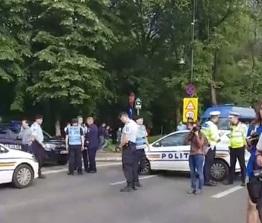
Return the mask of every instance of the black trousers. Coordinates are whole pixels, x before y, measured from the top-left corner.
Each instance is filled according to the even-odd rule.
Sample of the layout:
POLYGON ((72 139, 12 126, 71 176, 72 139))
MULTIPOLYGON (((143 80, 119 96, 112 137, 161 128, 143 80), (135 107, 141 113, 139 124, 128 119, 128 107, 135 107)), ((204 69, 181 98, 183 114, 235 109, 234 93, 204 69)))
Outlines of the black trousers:
POLYGON ((30 146, 25 144, 22 144, 21 146, 21 150, 25 152, 30 153, 30 146))
POLYGON ((216 150, 216 148, 212 149, 214 150, 210 149, 209 150, 205 156, 204 171, 204 181, 205 183, 209 183, 211 179, 211 168, 214 162, 216 150))
POLYGON ((46 156, 45 151, 42 145, 36 141, 33 141, 33 142, 29 148, 29 152, 30 150, 35 157, 38 162, 39 166, 39 168, 38 172, 39 178, 42 174, 42 171, 41 170, 46 156))
POLYGON ((78 146, 73 145, 75 146, 73 146, 69 145, 69 173, 74 173, 75 168, 80 174, 82 171, 82 166, 81 151, 81 147, 80 145, 78 146))
POLYGON ((241 179, 242 183, 245 183, 246 179, 246 174, 245 157, 245 148, 243 147, 241 148, 233 148, 235 149, 230 148, 230 170, 229 179, 229 183, 233 183, 235 175, 235 168, 237 160, 238 160, 240 165, 241 171, 241 179))
POLYGON ((126 179, 128 185, 131 185, 135 183, 136 178, 138 178, 138 166, 136 158, 136 145, 133 143, 129 143, 127 147, 123 148, 122 153, 122 164, 124 175, 126 179))
POLYGON ((137 149, 136 152, 136 165, 138 165, 134 168, 136 168, 138 173, 135 177, 135 181, 138 182, 139 180, 138 176, 141 170, 143 170, 145 167, 145 158, 146 160, 145 150, 143 149, 137 149))
POLYGON ((88 155, 87 149, 86 149, 82 151, 82 154, 84 166, 85 171, 88 171, 89 168, 88 155))
POLYGON ((98 149, 99 148, 88 148, 88 152, 89 164, 89 171, 97 171, 96 166, 96 153, 98 149))

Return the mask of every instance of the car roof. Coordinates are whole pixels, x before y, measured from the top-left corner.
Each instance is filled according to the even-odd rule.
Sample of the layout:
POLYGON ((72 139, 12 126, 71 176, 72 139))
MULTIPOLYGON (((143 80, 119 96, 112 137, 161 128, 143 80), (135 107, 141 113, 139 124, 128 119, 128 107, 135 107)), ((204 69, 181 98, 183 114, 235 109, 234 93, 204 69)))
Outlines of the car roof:
POLYGON ((250 107, 244 107, 228 105, 219 105, 221 106, 216 106, 210 107, 205 111, 201 117, 201 119, 208 119, 210 116, 210 112, 215 111, 220 111, 221 113, 220 117, 223 118, 228 118, 229 114, 232 112, 239 113, 241 119, 246 119, 253 120, 256 118, 256 114, 254 109, 250 107))

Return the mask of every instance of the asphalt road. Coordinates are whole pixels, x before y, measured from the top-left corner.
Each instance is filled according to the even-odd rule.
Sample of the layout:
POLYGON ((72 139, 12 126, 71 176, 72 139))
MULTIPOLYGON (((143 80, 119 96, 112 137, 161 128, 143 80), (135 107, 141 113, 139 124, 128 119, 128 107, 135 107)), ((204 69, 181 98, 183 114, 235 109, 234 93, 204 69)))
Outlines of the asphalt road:
POLYGON ((185 176, 178 176, 175 174, 160 174, 152 176, 145 176, 141 181, 144 187, 138 191, 129 193, 119 193, 120 188, 124 186, 123 176, 121 170, 121 166, 116 163, 99 163, 98 173, 94 175, 88 174, 81 176, 67 176, 64 167, 47 167, 45 171, 47 175, 47 179, 43 180, 38 179, 31 187, 21 190, 15 189, 8 185, 0 186, 0 223, 45 223, 49 222, 58 223, 172 223, 240 223, 245 222, 246 190, 236 185, 230 187, 222 185, 211 188, 205 188, 204 193, 200 195, 186 195, 189 184, 189 179, 185 176))

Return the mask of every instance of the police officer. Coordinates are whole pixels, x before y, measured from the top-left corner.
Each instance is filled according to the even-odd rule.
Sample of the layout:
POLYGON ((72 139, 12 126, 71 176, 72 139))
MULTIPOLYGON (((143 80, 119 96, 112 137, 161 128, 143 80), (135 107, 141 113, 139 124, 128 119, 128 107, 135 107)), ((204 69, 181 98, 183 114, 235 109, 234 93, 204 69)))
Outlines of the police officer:
POLYGON ((26 152, 30 152, 31 154, 30 147, 31 143, 32 145, 32 132, 29 126, 28 121, 29 120, 23 119, 22 122, 22 124, 20 132, 18 138, 22 140, 22 151, 26 152))
POLYGON ((218 128, 219 117, 221 113, 218 111, 212 111, 214 112, 210 112, 210 120, 205 123, 204 124, 202 127, 202 131, 206 137, 208 141, 209 147, 207 152, 205 156, 204 172, 205 184, 207 186, 214 186, 217 184, 211 180, 211 176, 210 171, 211 167, 214 162, 216 150, 216 146, 220 139, 218 128))
POLYGON ((44 179, 46 177, 42 174, 41 170, 45 157, 45 152, 43 143, 44 139, 43 131, 42 130, 41 126, 43 122, 43 116, 41 115, 36 115, 35 120, 31 127, 32 135, 32 143, 30 147, 30 149, 36 158, 39 164, 39 169, 38 173, 39 177, 40 178, 44 179))
POLYGON ((97 172, 96 165, 96 154, 99 147, 99 137, 98 128, 94 122, 94 118, 92 117, 88 117, 87 120, 87 124, 88 128, 87 132, 85 136, 86 145, 87 147, 88 159, 86 160, 85 167, 86 168, 88 173, 95 173, 97 172))
MULTIPOLYGON (((137 124, 138 124, 138 127, 136 139, 136 165, 137 165, 136 169, 138 169, 138 173, 141 171, 139 170, 143 170, 145 166, 145 158, 146 160, 145 150, 148 145, 147 135, 148 137, 148 135, 145 127, 143 123, 143 117, 139 116, 138 115, 135 119, 137 124)), ((142 186, 139 180, 138 174, 136 175, 135 176, 135 185, 136 187, 140 187, 142 186)))
POLYGON ((126 112, 120 114, 120 120, 125 124, 122 133, 121 139, 120 148, 122 148, 122 158, 123 170, 127 183, 126 187, 125 187, 119 191, 124 192, 129 192, 133 190, 136 190, 135 184, 136 176, 138 173, 136 162, 136 138, 137 134, 138 126, 135 121, 131 120, 126 112))
POLYGON ((66 131, 66 137, 65 141, 66 145, 66 148, 69 152, 69 170, 68 175, 74 175, 74 170, 77 169, 79 175, 82 175, 82 165, 81 152, 84 148, 84 133, 82 128, 78 125, 78 121, 77 119, 73 119, 72 122, 72 126, 69 126, 66 131))
POLYGON ((246 133, 247 135, 246 127, 244 124, 239 121, 239 116, 241 115, 235 112, 231 112, 229 117, 231 126, 230 127, 230 134, 228 134, 230 141, 229 150, 230 148, 230 172, 229 177, 228 184, 233 184, 235 173, 235 168, 236 162, 238 159, 241 169, 241 176, 242 186, 245 186, 246 178, 245 154, 245 150, 247 145, 246 140, 246 133))

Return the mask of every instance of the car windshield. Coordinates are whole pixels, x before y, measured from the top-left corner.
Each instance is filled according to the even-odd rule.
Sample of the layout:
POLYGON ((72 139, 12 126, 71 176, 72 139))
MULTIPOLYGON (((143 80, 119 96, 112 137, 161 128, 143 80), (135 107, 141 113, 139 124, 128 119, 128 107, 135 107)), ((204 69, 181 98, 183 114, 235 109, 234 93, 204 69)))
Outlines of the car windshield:
MULTIPOLYGON (((230 125, 229 120, 228 118, 221 118, 219 119, 218 128, 220 130, 228 130, 230 129, 230 125)), ((244 119, 246 120, 241 120, 241 122, 245 123, 248 127, 249 125, 250 124, 252 120, 244 119)), ((208 120, 204 120, 200 123, 202 124, 206 122, 208 120)))

